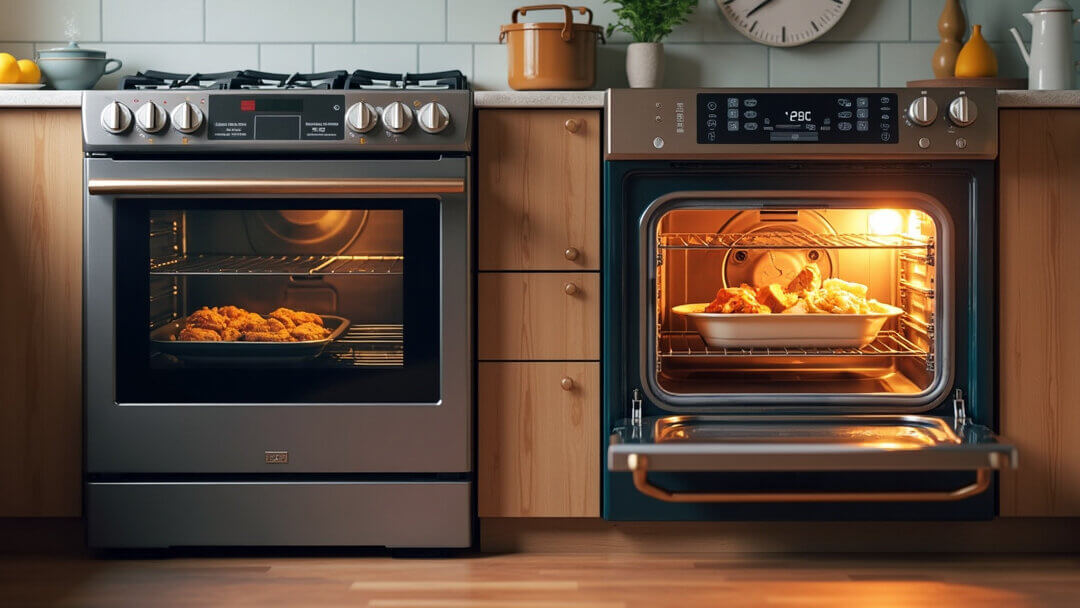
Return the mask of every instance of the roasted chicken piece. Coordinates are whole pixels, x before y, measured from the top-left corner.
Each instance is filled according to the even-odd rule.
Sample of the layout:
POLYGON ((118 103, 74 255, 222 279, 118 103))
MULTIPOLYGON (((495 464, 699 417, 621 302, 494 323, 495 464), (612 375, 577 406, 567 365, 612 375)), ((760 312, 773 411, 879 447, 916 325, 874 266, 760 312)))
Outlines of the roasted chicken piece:
POLYGON ((293 342, 297 340, 290 335, 288 331, 284 329, 276 332, 265 331, 247 332, 243 333, 243 340, 251 342, 293 342))
POLYGON ((822 284, 821 272, 816 263, 810 263, 802 268, 783 290, 789 293, 802 294, 820 289, 822 284))
POLYGON ((237 329, 232 327, 228 327, 220 333, 223 341, 239 341, 242 337, 242 333, 237 329))
POLYGON ((319 315, 302 311, 297 311, 282 307, 275 310, 267 316, 277 319, 286 325, 286 327, 298 326, 308 322, 313 323, 319 326, 323 326, 324 322, 319 315))
POLYGON ((204 306, 187 317, 186 323, 186 327, 210 330, 216 332, 220 332, 228 326, 228 319, 222 315, 204 306))
POLYGON ((298 325, 289 331, 290 335, 300 341, 309 341, 322 340, 329 336, 331 332, 324 327, 309 322, 298 325))
POLYGON ((757 290, 756 297, 758 303, 768 307, 772 313, 780 313, 795 305, 799 300, 799 296, 794 293, 789 293, 784 291, 779 284, 770 284, 757 290))
POLYGON ((218 307, 204 307, 189 315, 179 335, 179 339, 185 341, 241 341, 264 342, 290 342, 314 340, 320 340, 328 337, 331 332, 323 326, 323 319, 317 314, 283 308, 279 308, 265 318, 260 315, 236 306, 229 305, 218 307))
POLYGON ((216 330, 194 327, 185 327, 180 331, 179 340, 184 341, 223 341, 221 336, 216 330))
POLYGON ((753 290, 746 285, 735 288, 723 288, 718 291, 715 299, 706 307, 704 312, 713 313, 737 313, 760 314, 771 312, 769 307, 762 305, 757 301, 753 290))

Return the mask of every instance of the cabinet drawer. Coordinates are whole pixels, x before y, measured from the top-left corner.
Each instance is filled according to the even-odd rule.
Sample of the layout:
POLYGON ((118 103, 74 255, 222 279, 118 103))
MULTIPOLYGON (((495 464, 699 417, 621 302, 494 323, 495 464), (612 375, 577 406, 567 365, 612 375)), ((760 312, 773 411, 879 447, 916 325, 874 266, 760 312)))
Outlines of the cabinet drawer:
POLYGON ((486 360, 599 360, 599 273, 481 273, 478 278, 478 359, 486 360))
POLYGON ((546 362, 512 363, 479 363, 478 376, 478 511, 480 517, 599 517, 600 428, 599 362, 546 362))
POLYGON ((484 110, 479 113, 477 157, 478 169, 478 266, 480 270, 599 270, 599 209, 601 154, 600 139, 600 113, 596 110, 530 110, 484 110))

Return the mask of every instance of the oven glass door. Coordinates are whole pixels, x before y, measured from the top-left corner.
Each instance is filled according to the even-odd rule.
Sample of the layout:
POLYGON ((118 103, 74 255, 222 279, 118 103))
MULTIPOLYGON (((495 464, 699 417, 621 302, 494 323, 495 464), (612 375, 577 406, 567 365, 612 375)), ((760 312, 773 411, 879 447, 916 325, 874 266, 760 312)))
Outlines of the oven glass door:
POLYGON ((119 198, 116 205, 115 230, 117 237, 115 257, 116 396, 119 403, 254 404, 434 403, 440 395, 440 220, 438 198, 404 198, 119 198))

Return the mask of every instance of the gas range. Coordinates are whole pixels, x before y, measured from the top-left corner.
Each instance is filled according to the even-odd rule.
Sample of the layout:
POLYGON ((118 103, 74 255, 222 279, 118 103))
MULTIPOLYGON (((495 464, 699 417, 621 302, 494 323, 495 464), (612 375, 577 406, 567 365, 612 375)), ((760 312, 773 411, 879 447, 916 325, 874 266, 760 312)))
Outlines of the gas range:
POLYGON ((310 74, 283 74, 244 70, 227 72, 180 74, 146 70, 122 79, 120 91, 88 91, 84 97, 83 127, 85 150, 89 153, 155 154, 160 153, 277 153, 302 151, 356 154, 414 152, 468 152, 472 105, 467 80, 459 70, 420 74, 341 70, 310 74))

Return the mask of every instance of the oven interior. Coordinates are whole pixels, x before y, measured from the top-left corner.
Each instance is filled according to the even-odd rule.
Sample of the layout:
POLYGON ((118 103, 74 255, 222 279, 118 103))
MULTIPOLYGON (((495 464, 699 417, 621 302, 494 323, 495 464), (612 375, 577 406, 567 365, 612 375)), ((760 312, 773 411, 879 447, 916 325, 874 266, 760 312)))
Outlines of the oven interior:
POLYGON ((652 362, 656 388, 674 396, 796 393, 814 395, 920 395, 931 389, 941 371, 935 317, 942 280, 939 249, 941 227, 929 213, 913 207, 727 208, 697 204, 668 210, 655 224, 656 278, 652 362), (678 305, 710 302, 721 288, 748 285, 756 289, 774 283, 784 287, 808 264, 816 264, 823 279, 837 278, 867 286, 867 297, 903 310, 887 320, 871 343, 861 347, 708 346, 691 318, 672 312, 678 305))

